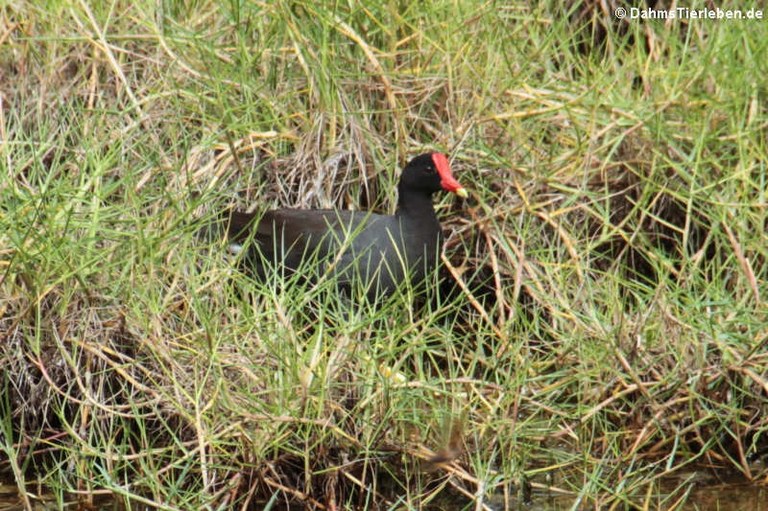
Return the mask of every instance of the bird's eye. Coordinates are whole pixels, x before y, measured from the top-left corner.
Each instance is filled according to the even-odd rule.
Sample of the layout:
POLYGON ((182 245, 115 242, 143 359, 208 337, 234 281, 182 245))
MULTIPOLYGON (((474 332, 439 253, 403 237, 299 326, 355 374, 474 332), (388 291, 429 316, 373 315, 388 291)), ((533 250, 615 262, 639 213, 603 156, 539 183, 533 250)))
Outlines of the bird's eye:
POLYGON ((434 174, 436 171, 435 167, 431 165, 430 165, 426 167, 425 170, 427 174, 434 174))

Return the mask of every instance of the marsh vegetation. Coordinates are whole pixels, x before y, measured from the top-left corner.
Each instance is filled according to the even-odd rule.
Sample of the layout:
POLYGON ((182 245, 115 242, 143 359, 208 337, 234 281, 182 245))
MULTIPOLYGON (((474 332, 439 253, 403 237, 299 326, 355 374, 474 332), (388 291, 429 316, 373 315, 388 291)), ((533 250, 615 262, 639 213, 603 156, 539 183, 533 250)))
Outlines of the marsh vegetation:
POLYGON ((545 489, 568 496, 576 509, 682 509, 692 483, 661 493, 658 480, 694 465, 739 472, 746 480, 765 481, 768 446, 767 166, 768 158, 768 22, 753 20, 616 20, 610 2, 343 2, 283 1, 273 2, 20 0, 0 6, 0 471, 16 483, 22 506, 31 510, 42 487, 57 503, 107 494, 134 509, 277 509, 291 504, 313 509, 425 509, 448 496, 465 509, 513 508, 545 489), (417 298, 407 288, 376 307, 341 302, 330 285, 253 280, 225 258, 222 243, 200 241, 199 226, 227 208, 314 207, 394 211, 398 170, 410 156, 430 150, 449 153, 454 174, 471 193, 468 200, 442 195, 436 205, 446 235, 440 284, 417 298))

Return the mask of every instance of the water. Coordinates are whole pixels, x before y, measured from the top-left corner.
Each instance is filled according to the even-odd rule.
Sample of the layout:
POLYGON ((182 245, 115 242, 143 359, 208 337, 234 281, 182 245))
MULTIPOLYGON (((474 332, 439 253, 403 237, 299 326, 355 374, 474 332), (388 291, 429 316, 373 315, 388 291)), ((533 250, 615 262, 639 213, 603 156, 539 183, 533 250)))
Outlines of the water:
MULTIPOLYGON (((746 480, 740 475, 724 471, 717 473, 710 470, 690 470, 663 477, 649 485, 650 491, 644 489, 640 494, 627 501, 641 508, 656 510, 673 509, 677 510, 716 511, 768 511, 768 486, 746 480)), ((513 501, 508 501, 508 509, 531 511, 557 511, 608 508, 604 505, 596 506, 595 502, 582 499, 577 495, 564 495, 539 488, 532 491, 530 502, 525 505, 518 505, 513 501)), ((505 510, 504 498, 498 497, 489 504, 492 510, 505 510)), ((620 505, 617 509, 626 509, 620 505)), ((627 509, 635 509, 631 505, 627 509)))
MULTIPOLYGON (((732 474, 722 475, 707 471, 692 470, 663 478, 652 486, 652 490, 639 499, 631 499, 634 505, 647 505, 647 509, 666 509, 708 511, 768 511, 768 486, 752 483, 732 474)), ((563 495, 534 488, 530 502, 526 504, 517 502, 513 499, 505 501, 504 496, 496 496, 485 503, 488 509, 501 511, 505 509, 532 511, 558 511, 586 509, 592 509, 596 507, 593 502, 582 501, 577 495, 563 495)), ((0 482, 0 511, 21 511, 25 509, 15 485, 0 482)), ((95 499, 93 507, 80 505, 72 501, 70 509, 122 509, 118 499, 112 500, 100 495, 95 499)), ((55 502, 43 500, 32 500, 33 511, 46 511, 58 508, 55 502)), ((442 511, 457 511, 467 508, 467 501, 454 501, 454 506, 443 503, 437 507, 442 511)))

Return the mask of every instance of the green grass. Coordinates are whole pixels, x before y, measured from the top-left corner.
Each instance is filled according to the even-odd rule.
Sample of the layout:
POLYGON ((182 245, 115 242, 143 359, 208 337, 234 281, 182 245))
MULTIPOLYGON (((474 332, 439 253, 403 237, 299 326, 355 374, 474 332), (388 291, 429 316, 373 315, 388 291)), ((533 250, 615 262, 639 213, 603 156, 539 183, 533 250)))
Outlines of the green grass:
POLYGON ((62 0, 40 4, 22 1, 0 8, 0 343, 0 473, 16 480, 23 506, 32 509, 40 485, 56 503, 112 496, 128 505, 164 509, 275 508, 290 502, 316 508, 425 509, 450 495, 469 510, 500 501, 510 507, 550 486, 586 508, 680 508, 693 482, 666 496, 659 493, 662 477, 691 466, 729 467, 756 481, 767 476, 757 461, 768 447, 768 354, 766 206, 768 27, 762 20, 617 21, 589 0, 573 5, 459 1, 356 3, 312 2, 86 2, 62 0), (398 170, 410 156, 428 149, 449 152, 456 177, 472 192, 468 202, 442 195, 436 208, 449 235, 445 248, 456 290, 417 309, 407 291, 378 308, 340 304, 332 283, 254 282, 223 257, 223 246, 197 238, 198 227, 226 207, 329 207, 394 210, 398 170))

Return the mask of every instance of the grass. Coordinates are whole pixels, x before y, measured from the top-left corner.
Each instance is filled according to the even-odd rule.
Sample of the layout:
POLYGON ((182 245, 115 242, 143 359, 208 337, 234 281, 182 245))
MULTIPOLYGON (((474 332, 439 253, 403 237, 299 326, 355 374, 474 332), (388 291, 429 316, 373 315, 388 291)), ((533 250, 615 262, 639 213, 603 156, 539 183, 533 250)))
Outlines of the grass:
POLYGON ((55 2, 16 2, 0 8, 0 384, 0 472, 16 480, 22 507, 33 509, 42 487, 57 504, 112 495, 121 504, 161 509, 279 508, 290 503, 310 508, 437 509, 447 496, 464 508, 514 507, 548 489, 570 497, 573 508, 682 508, 694 482, 662 495, 660 479, 691 466, 728 467, 755 481, 764 479, 768 391, 766 146, 766 23, 747 20, 618 21, 595 2, 498 3, 473 1, 363 4, 324 2, 55 2), (473 193, 468 202, 440 196, 437 208, 448 236, 444 252, 453 289, 414 308, 408 290, 377 309, 339 305, 332 284, 255 282, 236 271, 216 242, 200 246, 198 227, 225 207, 328 207, 393 210, 398 167, 425 148, 449 152, 456 177, 473 193))

